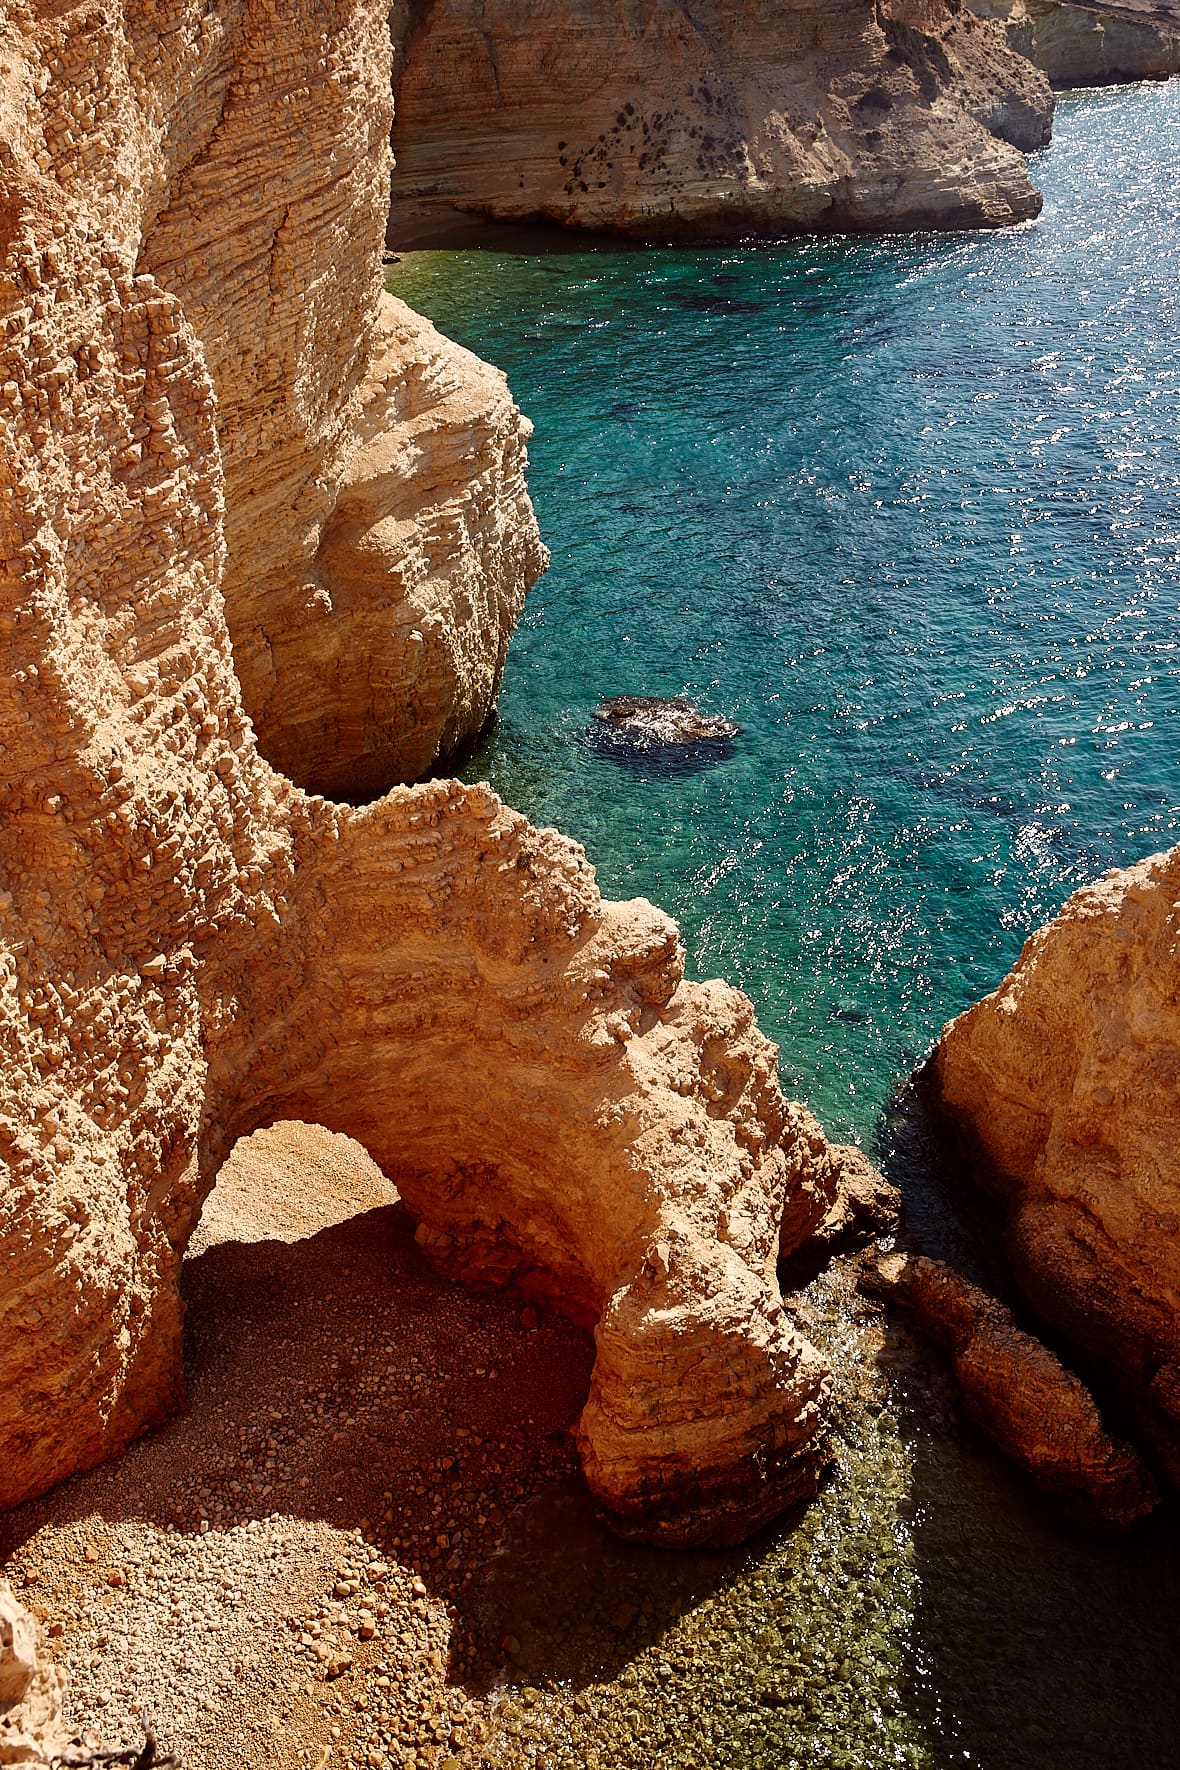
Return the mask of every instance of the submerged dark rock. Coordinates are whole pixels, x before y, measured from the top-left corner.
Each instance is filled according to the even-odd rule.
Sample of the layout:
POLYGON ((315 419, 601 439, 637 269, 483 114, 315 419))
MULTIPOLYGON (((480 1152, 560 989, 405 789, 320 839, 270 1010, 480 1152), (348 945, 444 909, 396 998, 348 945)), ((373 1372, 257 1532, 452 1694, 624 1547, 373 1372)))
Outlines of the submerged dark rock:
POLYGON ((621 696, 604 701, 596 710, 587 736, 595 748, 623 762, 652 768, 654 772, 677 773, 703 767, 730 756, 742 728, 729 718, 703 713, 688 700, 647 696, 621 696))

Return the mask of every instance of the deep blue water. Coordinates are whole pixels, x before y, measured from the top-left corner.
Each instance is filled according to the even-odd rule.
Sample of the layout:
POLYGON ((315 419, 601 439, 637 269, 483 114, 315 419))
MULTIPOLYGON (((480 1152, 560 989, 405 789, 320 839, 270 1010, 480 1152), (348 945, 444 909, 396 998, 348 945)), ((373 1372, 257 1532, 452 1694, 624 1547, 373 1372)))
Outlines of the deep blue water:
POLYGON ((534 592, 509 658, 498 731, 467 767, 527 814, 584 840, 608 895, 647 894, 680 918, 694 975, 724 975, 752 994, 764 1028, 781 1043, 784 1087, 810 1101, 832 1134, 880 1144, 883 1106, 947 1019, 999 982, 1029 933, 1080 883, 1180 839, 1180 607, 1179 85, 1066 97, 1053 146, 1033 163, 1047 203, 1037 224, 998 234, 819 240, 698 250, 467 250, 414 255, 390 285, 455 337, 506 369, 518 401, 536 424, 530 485, 554 564, 534 592), (732 759, 681 779, 624 769, 584 741, 596 702, 619 693, 684 694, 745 727, 732 759))

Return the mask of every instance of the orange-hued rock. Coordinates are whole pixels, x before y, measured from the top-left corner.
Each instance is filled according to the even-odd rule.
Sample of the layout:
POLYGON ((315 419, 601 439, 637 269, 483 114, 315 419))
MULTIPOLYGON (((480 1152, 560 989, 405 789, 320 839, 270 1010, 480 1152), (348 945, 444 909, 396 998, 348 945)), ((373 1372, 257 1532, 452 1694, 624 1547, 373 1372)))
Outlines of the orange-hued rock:
POLYGON ((1014 970, 995 992, 946 1027, 929 1073, 942 1110, 957 1128, 977 1171, 1007 1202, 1008 1242, 1017 1278, 1038 1312, 1125 1392, 1174 1478, 1180 1479, 1180 1001, 1180 852, 1180 847, 1105 878, 1072 896, 1056 919, 1029 939, 1014 970))
POLYGON ((905 1308, 919 1329, 949 1354, 965 1410, 1005 1454, 1024 1467, 1036 1483, 1083 1519, 1124 1527, 1147 1515, 1158 1504, 1159 1492, 1140 1456, 1130 1445, 1106 1432, 1091 1394, 1048 1348, 1020 1328, 1006 1307, 944 1263, 917 1255, 892 1254, 864 1269, 860 1287, 905 1308))
POLYGON ((1165 78, 1180 71, 1180 7, 1151 0, 1121 0, 1116 4, 1075 3, 1071 0, 967 0, 975 14, 1000 25, 1011 48, 1029 59, 1046 74, 1053 88, 1071 88, 1165 78))
POLYGON ((435 0, 427 9, 394 0, 396 103, 392 239, 415 217, 451 211, 505 219, 536 219, 655 237, 1005 225, 1036 214, 1041 207, 1022 155, 1048 141, 1054 102, 1045 77, 1006 45, 1001 31, 951 0, 742 0, 689 5, 675 0, 435 0))
POLYGON ((818 1123, 808 1115, 813 1163, 808 1182, 791 1194, 780 1228, 780 1256, 786 1259, 804 1247, 810 1257, 826 1257, 838 1250, 850 1248, 896 1230, 901 1214, 901 1195, 855 1146, 829 1145, 818 1123))
MULTIPOLYGON (((226 547, 221 580, 242 694, 265 754, 300 784, 358 799, 420 775, 479 732, 494 704, 507 636, 545 559, 524 484, 526 430, 500 375, 382 295, 381 237, 388 203, 389 61, 387 26, 371 7, 333 0, 321 7, 256 0, 212 10, 197 0, 170 0, 160 7, 66 4, 26 29, 12 12, 4 101, 17 133, 8 139, 61 221, 86 222, 126 272, 149 278, 180 301, 200 344, 216 405, 226 547)), ((140 413, 118 473, 130 486, 166 459, 170 436, 162 410, 140 413)), ((142 341, 111 339, 117 373, 131 374, 142 341)))
POLYGON ((0 1766, 43 1766, 56 1761, 68 1744, 68 1733, 62 1719, 64 1680, 61 1673, 41 1655, 37 1620, 18 1603, 7 1580, 0 1579, 0 1766))
MULTIPOLYGON (((389 613, 396 628, 407 605, 463 636, 490 681, 502 655, 507 605, 448 606, 471 591, 464 555, 536 548, 520 482, 491 463, 481 437, 521 438, 504 386, 398 307, 378 311, 381 218, 374 204, 339 218, 389 120, 388 42, 377 0, 252 2, 224 16, 189 0, 97 0, 0 24, 0 317, 0 1103, 0 1506, 15 1502, 116 1451, 181 1400, 180 1258, 220 1166, 244 1132, 299 1117, 357 1137, 395 1181, 435 1259, 468 1282, 509 1282, 597 1327, 597 1361, 579 1435, 591 1488, 626 1527, 668 1542, 734 1538, 814 1487, 825 1462, 825 1367, 787 1319, 773 1277, 781 1216, 795 1190, 809 1187, 823 1137, 779 1094, 773 1052, 744 997, 720 984, 686 984, 676 927, 648 903, 604 904, 582 849, 507 809, 488 788, 445 781, 399 789, 361 810, 304 793, 262 757, 239 692, 221 588, 238 586, 247 554, 273 588, 291 561, 327 551, 357 598, 360 554, 422 549, 389 613), (274 233, 259 232, 253 204, 281 205, 274 233), (252 180, 228 178, 226 141, 252 180), (293 128, 273 142, 264 133, 290 109, 293 128)), ((341 678, 380 681, 388 661, 368 617, 346 628, 341 678)), ((454 711, 437 681, 419 702, 408 688, 394 730, 416 745, 415 718, 454 711)))

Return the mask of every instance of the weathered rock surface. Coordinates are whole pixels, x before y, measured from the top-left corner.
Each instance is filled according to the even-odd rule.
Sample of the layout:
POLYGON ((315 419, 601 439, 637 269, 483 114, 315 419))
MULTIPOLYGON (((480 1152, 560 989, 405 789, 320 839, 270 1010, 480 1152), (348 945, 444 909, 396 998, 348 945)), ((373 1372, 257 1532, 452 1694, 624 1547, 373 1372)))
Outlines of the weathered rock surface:
MULTIPOLYGON (((496 703, 509 642, 528 590, 548 562, 525 486, 526 442, 532 428, 515 408, 504 375, 446 339, 403 304, 385 295, 373 359, 360 391, 361 413, 351 457, 320 541, 316 569, 329 600, 312 623, 296 622, 284 645, 268 638, 255 689, 265 710, 266 750, 293 777, 328 796, 369 799, 396 781, 424 777, 477 736, 496 703)), ((241 614, 247 604, 244 589, 230 584, 226 602, 241 614)), ((273 631, 278 614, 258 631, 273 631)), ((235 631, 235 661, 243 646, 235 631)))
POLYGON ((901 1192, 875 1168, 861 1150, 854 1146, 828 1145, 817 1125, 818 1138, 814 1147, 815 1172, 811 1184, 792 1195, 780 1229, 780 1255, 785 1259, 806 1244, 809 1253, 823 1255, 858 1245, 896 1230, 901 1214, 901 1192))
MULTIPOLYGON (((525 558, 532 543, 514 472, 488 469, 454 356, 398 308, 368 325, 382 242, 377 205, 348 207, 389 122, 388 45, 376 0, 207 12, 198 0, 100 0, 0 24, 0 583, 0 1148, 8 1179, 0 1211, 0 1506, 114 1453, 181 1399, 179 1260, 218 1169, 240 1135, 281 1119, 303 1118, 354 1135, 395 1180, 436 1260, 469 1282, 511 1282, 596 1326, 597 1360, 579 1437, 591 1489, 627 1527, 672 1542, 736 1536, 814 1488, 824 1462, 825 1368, 786 1317, 773 1277, 779 1222, 789 1195, 811 1183, 818 1132, 780 1097, 773 1057, 745 998, 721 984, 686 985, 675 926, 647 903, 604 904, 581 848, 507 810, 487 788, 447 782, 397 790, 361 811, 305 794, 263 760, 238 690, 223 599, 252 555, 267 585, 294 579, 297 563, 393 547, 386 524, 436 472, 447 491, 412 523, 422 558, 406 578, 409 603, 471 581, 455 557, 501 533, 525 558), (383 441, 378 413, 388 397, 408 422, 383 441), (255 205, 273 200, 275 229, 260 233, 255 205)), ((508 398, 496 380, 496 436, 521 440, 508 398)), ((494 673, 503 631, 494 620, 482 666, 494 673)), ((373 626, 356 621, 347 643, 373 651, 373 626)))
POLYGON ((1021 154, 1049 140, 1053 101, 1044 77, 1008 47, 996 27, 943 0, 743 0, 738 4, 595 0, 572 7, 567 0, 395 0, 396 165, 391 238, 414 216, 448 210, 504 219, 536 219, 652 237, 1006 225, 1037 213, 1041 205, 1021 154))
POLYGON ((1132 1400, 1153 1446, 1180 1481, 1180 1149, 1176 1134, 1180 1096, 1180 847, 1076 892, 1053 922, 1030 937, 1016 966, 997 991, 946 1027, 930 1067, 930 1083, 980 1175, 1006 1201, 1007 1237, 1015 1273, 1035 1310, 1132 1400))
POLYGON ((860 1287, 907 1310, 918 1328, 950 1356, 965 1410, 1005 1454, 1021 1465, 1036 1483, 1084 1519, 1125 1527, 1151 1512, 1160 1499, 1157 1488, 1140 1456, 1131 1446, 1107 1433, 1090 1392, 1041 1342, 1019 1328, 1007 1308, 946 1264, 913 1254, 893 1254, 881 1258, 862 1273, 860 1287))
POLYGON ((1055 89, 1062 89, 1164 78, 1180 71, 1180 9, 1170 5, 1122 0, 1121 4, 1079 4, 1069 0, 967 0, 976 16, 999 23, 1011 48, 1044 72, 1055 89))
MULTIPOLYGON (((493 705, 507 635, 545 559, 524 487, 526 430, 500 376, 394 303, 381 303, 382 268, 371 241, 383 229, 388 197, 388 47, 385 23, 370 8, 336 0, 318 9, 259 0, 211 11, 192 0, 154 12, 68 5, 26 32, 12 13, 6 99, 21 160, 45 179, 45 204, 88 218, 123 266, 180 299, 212 382, 224 492, 226 559, 221 580, 244 700, 266 754, 298 782, 358 798, 427 772, 442 755, 477 734, 493 705)), ((162 410, 141 413, 118 471, 132 486, 152 464, 165 469, 172 436, 162 410)), ((130 367, 118 353, 144 349, 142 337, 114 343, 119 373, 130 367)))
POLYGON ((37 1621, 18 1603, 7 1580, 0 1580, 0 1766, 48 1765, 66 1746, 68 1735, 62 1720, 64 1682, 59 1671, 43 1659, 39 1647, 37 1621))

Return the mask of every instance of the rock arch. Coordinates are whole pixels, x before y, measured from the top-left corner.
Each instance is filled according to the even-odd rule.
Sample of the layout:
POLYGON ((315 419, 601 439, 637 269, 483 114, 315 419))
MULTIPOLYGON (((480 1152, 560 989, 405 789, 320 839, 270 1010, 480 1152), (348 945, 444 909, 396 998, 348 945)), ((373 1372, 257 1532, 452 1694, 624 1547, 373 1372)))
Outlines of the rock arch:
MULTIPOLYGON (((583 851, 554 832, 534 830, 486 788, 436 780, 355 809, 303 792, 262 758, 239 691, 222 593, 242 564, 226 531, 243 532, 241 460, 253 450, 269 517, 297 529, 314 491, 317 549, 356 454, 378 447, 366 378, 393 334, 373 327, 331 424, 319 408, 304 414, 305 458, 295 472, 290 435, 271 462, 257 404, 236 424, 183 296, 146 268, 135 213, 154 219, 167 199, 160 159, 184 139, 190 188, 225 211, 224 308, 237 312, 250 362, 270 336, 283 360, 298 287, 260 316, 251 302, 258 278, 227 195, 181 124, 227 130, 233 107, 316 93, 308 117, 336 149, 369 104, 388 125, 381 9, 299 1, 270 19, 269 62, 258 59, 261 0, 219 21, 186 1, 100 0, 37 25, 5 23, 0 41, 15 70, 4 95, 0 195, 14 222, 0 281, 0 632, 9 665, 0 688, 0 1144, 8 1176, 0 1224, 0 1504, 11 1504, 116 1451, 180 1401, 179 1260, 218 1167, 238 1136, 276 1118, 303 1115, 352 1134, 392 1168, 434 1258, 471 1282, 515 1282, 596 1323, 597 1363, 579 1434, 588 1481, 622 1526, 671 1542, 734 1538, 813 1488, 824 1465, 825 1370, 785 1317, 773 1273, 786 1195, 801 1223, 821 1209, 825 1143, 804 1111, 786 1106, 748 1001, 722 984, 685 984, 675 926, 648 904, 603 904, 583 851)), ((350 300, 358 257, 345 253, 333 269, 350 300)), ((370 286, 381 247, 378 226, 359 259, 370 286)), ((274 144, 264 135, 251 140, 264 178, 274 144)))

